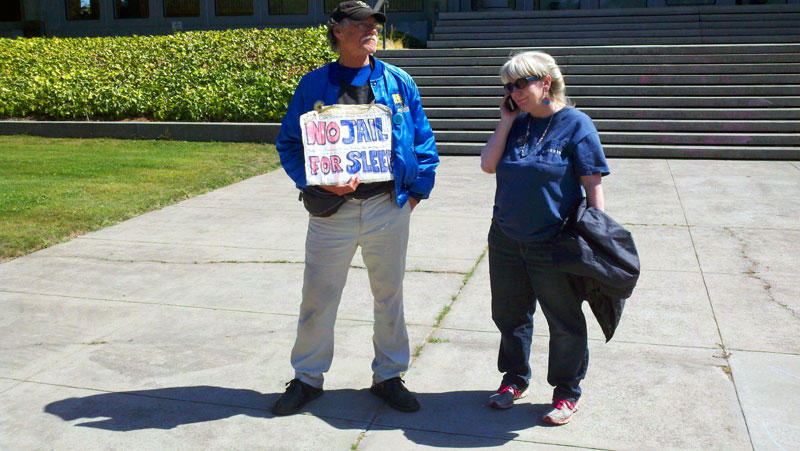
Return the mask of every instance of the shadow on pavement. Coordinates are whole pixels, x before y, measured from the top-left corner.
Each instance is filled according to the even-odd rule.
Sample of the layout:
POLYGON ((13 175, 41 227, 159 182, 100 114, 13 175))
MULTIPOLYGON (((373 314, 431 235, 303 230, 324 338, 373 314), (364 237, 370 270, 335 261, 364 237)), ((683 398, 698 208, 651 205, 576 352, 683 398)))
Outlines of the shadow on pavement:
POLYGON ((276 399, 278 395, 266 395, 251 390, 233 389, 210 386, 193 386, 134 391, 105 393, 78 398, 69 398, 48 404, 43 411, 69 421, 84 419, 97 419, 76 424, 76 426, 89 427, 114 431, 128 431, 144 429, 171 429, 181 425, 222 419, 242 414, 258 417, 266 417, 273 416, 264 408, 276 399))
MULTIPOLYGON (((326 390, 324 396, 306 406, 299 414, 309 414, 321 419, 334 428, 363 430, 375 416, 370 430, 402 430, 408 439, 418 444, 439 447, 459 447, 498 446, 519 436, 514 432, 536 426, 547 426, 539 420, 549 404, 533 404, 523 403, 510 410, 499 411, 488 407, 486 401, 491 391, 474 391, 431 393, 416 393, 423 408, 418 412, 409 414, 394 411, 366 390, 341 389, 326 390)), ((172 429, 181 425, 219 420, 239 415, 268 419, 275 418, 269 410, 281 393, 263 394, 252 390, 205 386, 191 386, 96 394, 78 398, 68 398, 50 403, 43 410, 66 421, 87 420, 74 425, 114 431, 130 431, 146 429, 172 429)))

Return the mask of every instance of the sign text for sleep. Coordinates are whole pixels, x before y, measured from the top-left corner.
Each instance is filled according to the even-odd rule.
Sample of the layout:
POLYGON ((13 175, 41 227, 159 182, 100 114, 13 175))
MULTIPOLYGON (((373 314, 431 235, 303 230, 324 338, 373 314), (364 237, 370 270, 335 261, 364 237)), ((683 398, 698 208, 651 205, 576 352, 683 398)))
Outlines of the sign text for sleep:
POLYGON ((311 185, 343 184, 356 174, 361 182, 385 181, 393 178, 392 168, 391 131, 390 113, 375 106, 356 106, 336 105, 336 107, 357 107, 360 114, 353 114, 353 111, 330 111, 337 114, 320 114, 315 111, 301 116, 307 183, 311 185))

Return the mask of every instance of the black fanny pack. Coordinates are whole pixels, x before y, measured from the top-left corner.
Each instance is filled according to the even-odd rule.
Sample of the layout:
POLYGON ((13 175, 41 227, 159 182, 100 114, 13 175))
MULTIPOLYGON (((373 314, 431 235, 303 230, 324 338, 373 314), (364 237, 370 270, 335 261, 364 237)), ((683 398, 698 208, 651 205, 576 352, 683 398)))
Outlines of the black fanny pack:
POLYGON ((315 186, 311 186, 301 190, 298 200, 302 200, 305 208, 312 216, 321 217, 327 217, 333 215, 347 200, 344 196, 340 196, 315 186))

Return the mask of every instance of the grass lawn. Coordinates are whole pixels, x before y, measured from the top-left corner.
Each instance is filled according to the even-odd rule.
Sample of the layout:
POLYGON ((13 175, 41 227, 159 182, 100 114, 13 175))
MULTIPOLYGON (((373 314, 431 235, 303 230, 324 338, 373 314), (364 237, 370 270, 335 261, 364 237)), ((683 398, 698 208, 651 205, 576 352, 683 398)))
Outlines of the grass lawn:
POLYGON ((56 139, 22 136, 0 136, 0 262, 5 261, 194 196, 278 168, 279 162, 274 145, 230 143, 203 143, 145 140, 87 139, 56 139))

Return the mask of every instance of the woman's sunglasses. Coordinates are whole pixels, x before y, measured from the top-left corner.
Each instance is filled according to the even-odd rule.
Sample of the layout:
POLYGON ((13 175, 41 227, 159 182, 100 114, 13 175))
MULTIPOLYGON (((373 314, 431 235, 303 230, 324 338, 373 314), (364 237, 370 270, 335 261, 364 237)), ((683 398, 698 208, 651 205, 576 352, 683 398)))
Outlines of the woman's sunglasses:
POLYGON ((540 80, 540 77, 536 76, 530 76, 532 77, 519 78, 513 82, 505 83, 504 87, 507 93, 512 93, 513 89, 516 88, 519 90, 524 89, 529 83, 540 80))

